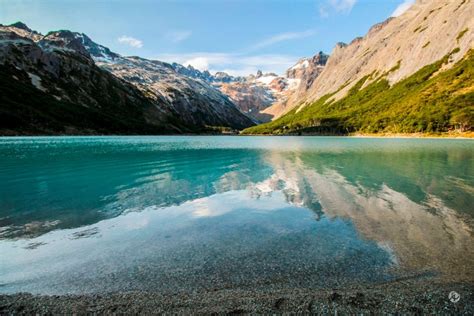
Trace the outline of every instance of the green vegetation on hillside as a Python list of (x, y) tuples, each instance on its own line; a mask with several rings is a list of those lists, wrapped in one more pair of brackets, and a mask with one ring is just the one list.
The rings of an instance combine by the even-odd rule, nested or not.
[(465, 29), (464, 30), (460, 32), (456, 38), (456, 39), (458, 43), (460, 39), (466, 34), (469, 29), (467, 28)]
[[(345, 97), (337, 101), (332, 98), (338, 91), (326, 95), (315, 102), (302, 108), (298, 111), (297, 107), (277, 120), (243, 130), (242, 134), (328, 134), (373, 133), (418, 133), (447, 132), (455, 129), (463, 131), (469, 131), (473, 129), (474, 113), (474, 51), (469, 51), (464, 58), (446, 71), (440, 71), (441, 67), (446, 63), (452, 55), (458, 53), (460, 49), (455, 49), (452, 53), (435, 63), (424, 67), (409, 77), (391, 86), (386, 78), (386, 74), (376, 77), (376, 72), (361, 79), (351, 88)], [(370, 84), (362, 88), (368, 79)]]

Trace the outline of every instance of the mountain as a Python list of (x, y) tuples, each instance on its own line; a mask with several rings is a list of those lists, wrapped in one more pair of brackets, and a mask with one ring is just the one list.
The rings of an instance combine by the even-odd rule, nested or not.
[(372, 27), (366, 35), (355, 39), (349, 44), (338, 43), (320, 74), (304, 91), (291, 101), (289, 112), (273, 122), (245, 130), (244, 133), (301, 134), (394, 133), (437, 132), (445, 132), (456, 129), (464, 131), (471, 130), (473, 125), (474, 86), (473, 63), (474, 21), (472, 17), (474, 6), (473, 1), (457, 0), (450, 1), (438, 0), (419, 0), (401, 16), (389, 19)]
[(306, 59), (302, 59), (286, 72), (285, 76), (279, 76), (273, 73), (263, 73), (259, 70), (255, 75), (241, 76), (235, 77), (224, 72), (217, 72), (213, 75), (208, 71), (202, 72), (189, 65), (187, 67), (173, 62), (172, 67), (180, 74), (206, 82), (215, 87), (230, 98), (240, 111), (253, 119), (257, 122), (268, 122), (284, 113), (287, 109), (288, 100), (298, 95), (308, 87), (321, 72), (328, 58), (329, 57), (320, 51), (316, 56)]
[(278, 98), (275, 103), (263, 111), (264, 114), (271, 115), (275, 119), (286, 113), (294, 107), (299, 99), (303, 97), (316, 79), (322, 72), (328, 60), (329, 56), (320, 51), (319, 53), (310, 58), (302, 58), (293, 66), (287, 70), (283, 81), (288, 87), (282, 97)]
[(191, 65), (184, 66), (180, 64), (176, 63), (172, 63), (171, 65), (176, 72), (185, 76), (193, 78), (202, 80), (209, 83), (227, 83), (231, 82), (242, 81), (246, 79), (243, 77), (235, 77), (230, 75), (225, 72), (216, 72), (213, 76), (208, 70), (202, 71), (196, 69)]
[(159, 61), (148, 60), (140, 57), (120, 57), (113, 59), (96, 58), (97, 65), (126, 81), (133, 84), (156, 102), (164, 103), (179, 113), (180, 119), (188, 124), (221, 127), (229, 127), (240, 129), (253, 125), (253, 121), (239, 111), (229, 98), (203, 80), (199, 80), (180, 74), (169, 64)]
[(125, 57), (111, 51), (107, 48), (94, 42), (84, 34), (76, 33), (76, 37), (81, 39), (82, 43), (97, 65), (110, 72), (122, 79), (133, 84), (154, 100), (166, 104), (179, 113), (179, 118), (187, 124), (199, 126), (229, 127), (240, 129), (253, 125), (252, 121), (241, 113), (232, 102), (226, 96), (210, 85), (206, 83), (206, 76), (210, 76), (209, 72), (200, 72), (189, 66), (188, 68), (175, 63), (171, 65), (167, 63), (138, 57)]
[[(143, 60), (138, 64), (134, 58), (123, 57), (94, 42), (84, 34), (63, 30), (50, 32), (44, 36), (30, 29), (22, 22), (7, 26), (0, 25), (0, 92), (0, 134), (143, 134), (188, 133), (222, 130), (222, 128), (240, 129), (254, 124), (251, 120), (238, 110), (228, 98), (212, 87), (201, 82), (180, 75), (168, 64)], [(148, 78), (131, 78), (134, 76), (116, 76), (113, 71), (119, 64), (126, 64), (129, 71)], [(160, 77), (156, 72), (162, 71), (164, 75)], [(149, 69), (137, 69), (143, 65)], [(147, 81), (146, 85), (140, 81)]]
[(176, 120), (176, 113), (171, 109), (153, 102), (143, 95), (138, 89), (96, 66), (86, 50), (80, 47), (78, 41), (68, 33), (64, 41), (60, 41), (55, 32), (44, 37), (23, 28), (0, 26), (0, 133), (4, 135), (35, 134), (93, 134), (128, 133), (132, 134), (173, 133), (191, 131), (185, 125)]
[(258, 122), (267, 122), (271, 120), (273, 116), (261, 113), (276, 101), (277, 97), (275, 92), (267, 83), (257, 80), (252, 76), (248, 76), (245, 80), (239, 81), (223, 82), (218, 84), (218, 87), (222, 93), (228, 95), (241, 111)]
[[(272, 105), (277, 99), (273, 90), (269, 85), (269, 81), (264, 78), (261, 80), (255, 80), (263, 77), (263, 73), (258, 76), (251, 75), (244, 77), (240, 76), (236, 77), (223, 72), (217, 72), (213, 75), (208, 71), (201, 71), (190, 65), (186, 67), (177, 63), (171, 63), (174, 70), (182, 75), (203, 81), (213, 86), (229, 97), (239, 110), (256, 122), (269, 122), (273, 116), (266, 114), (262, 114), (261, 111)], [(272, 76), (272, 79), (278, 76), (274, 74), (268, 74), (264, 77)]]

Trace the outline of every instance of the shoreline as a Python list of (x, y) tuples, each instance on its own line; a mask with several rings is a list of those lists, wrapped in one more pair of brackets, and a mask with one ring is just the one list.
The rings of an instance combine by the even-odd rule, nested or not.
[[(95, 294), (35, 295), (24, 293), (0, 295), (0, 314), (37, 314), (132, 313), (143, 313), (147, 314), (168, 313), (204, 314), (215, 313), (219, 314), (288, 313), (314, 313), (333, 314), (339, 312), (351, 314), (358, 313), (391, 313), (395, 312), (405, 314), (474, 314), (474, 283), (443, 283), (406, 280), (384, 284), (355, 286), (341, 289), (321, 289), (293, 288), (272, 290), (270, 285), (268, 289), (226, 289), (171, 293), (148, 292), (140, 291)], [(457, 303), (450, 301), (449, 294), (452, 290), (460, 294), (460, 299)]]
[(436, 134), (414, 133), (398, 133), (390, 134), (392, 133), (384, 134), (368, 134), (358, 133), (350, 135), (348, 137), (365, 138), (421, 138), (436, 139), (440, 138), (451, 139), (474, 139), (474, 132), (465, 132), (463, 133), (444, 133)]
[(317, 134), (257, 134), (240, 134), (237, 136), (283, 136), (306, 137), (336, 137), (359, 138), (412, 138), (441, 139), (474, 139), (474, 132), (465, 132), (461, 133), (441, 133), (437, 134), (425, 133), (379, 133), (372, 134), (356, 133), (343, 135)]
[(413, 139), (417, 138), (432, 139), (463, 139), (467, 140), (474, 139), (474, 132), (468, 132), (470, 133), (454, 134), (450, 133), (434, 134), (412, 133), (405, 134), (401, 133), (393, 134), (359, 134), (337, 135), (327, 135), (305, 134), (301, 135), (285, 134), (162, 134), (152, 135), (146, 134), (142, 135), (110, 134), (98, 134), (94, 135), (86, 134), (79, 134), (69, 135), (65, 134), (45, 135), (0, 135), (0, 139), (27, 138), (35, 138), (64, 137), (62, 138), (71, 137), (169, 137), (186, 136), (191, 137), (214, 136), (222, 137), (223, 136), (250, 137), (258, 136), (259, 137), (335, 137), (358, 138), (402, 138)]

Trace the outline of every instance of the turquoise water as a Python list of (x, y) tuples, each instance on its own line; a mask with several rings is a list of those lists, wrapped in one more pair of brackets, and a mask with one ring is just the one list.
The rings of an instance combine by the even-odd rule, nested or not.
[(473, 221), (474, 217), (474, 142), (470, 140), (426, 139), (384, 139), (319, 137), (62, 137), (0, 138), (0, 292), (7, 293), (21, 291), (50, 294), (132, 290), (173, 291), (232, 288), (336, 287), (355, 284), (387, 282), (403, 278), (423, 278), (454, 281), (473, 281), (474, 251)]

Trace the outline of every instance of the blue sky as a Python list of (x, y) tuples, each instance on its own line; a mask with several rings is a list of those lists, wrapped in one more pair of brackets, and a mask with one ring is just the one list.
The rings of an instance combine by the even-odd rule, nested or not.
[(309, 57), (320, 51), (330, 53), (337, 42), (350, 42), (354, 37), (364, 35), (371, 26), (388, 18), (398, 9), (398, 14), (414, 0), (168, 0), (162, 1), (138, 0), (0, 0), (0, 23), (5, 24), (21, 21), (44, 34), (51, 30), (66, 29), (86, 33), (95, 41), (123, 55), (137, 55), (142, 57), (192, 65), (202, 70), (226, 71), (235, 75), (254, 73), (259, 69), (281, 73), (302, 57)]

